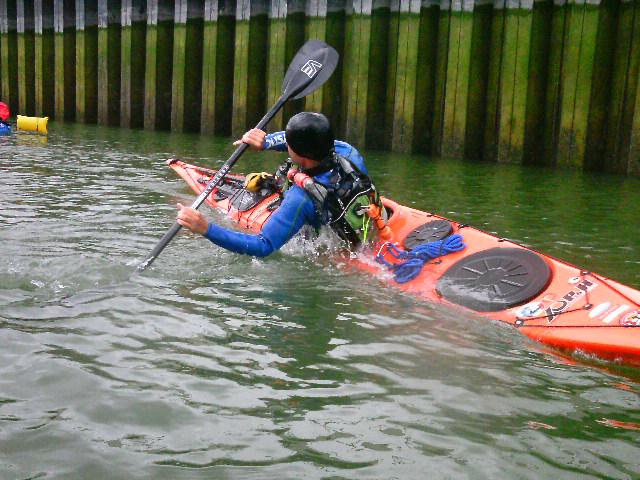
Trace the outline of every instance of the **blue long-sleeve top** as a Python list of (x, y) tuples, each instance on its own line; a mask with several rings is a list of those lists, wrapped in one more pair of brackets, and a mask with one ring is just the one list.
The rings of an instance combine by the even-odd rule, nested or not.
[(11, 132), (11, 128), (9, 124), (7, 124), (0, 120), (0, 135), (4, 135), (12, 133)]
[[(259, 257), (265, 257), (278, 250), (288, 241), (305, 225), (310, 225), (317, 229), (321, 226), (322, 220), (317, 211), (311, 198), (302, 188), (294, 184), (284, 193), (284, 198), (280, 206), (271, 216), (258, 234), (247, 234), (228, 229), (210, 222), (207, 231), (204, 236), (217, 245), (234, 252)], [(358, 167), (363, 173), (368, 174), (363, 157), (354, 147), (346, 142), (335, 140), (335, 152), (348, 159)], [(265, 149), (280, 151), (287, 151), (285, 132), (276, 132), (266, 136), (264, 145)], [(331, 171), (314, 176), (315, 180), (326, 185), (330, 181)]]

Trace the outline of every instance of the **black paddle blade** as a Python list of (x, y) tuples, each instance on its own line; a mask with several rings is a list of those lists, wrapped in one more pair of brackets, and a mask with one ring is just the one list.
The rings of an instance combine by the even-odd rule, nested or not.
[(308, 40), (301, 48), (293, 59), (285, 76), (282, 87), (283, 97), (286, 100), (303, 98), (326, 82), (336, 68), (339, 58), (337, 51), (332, 47), (319, 40)]

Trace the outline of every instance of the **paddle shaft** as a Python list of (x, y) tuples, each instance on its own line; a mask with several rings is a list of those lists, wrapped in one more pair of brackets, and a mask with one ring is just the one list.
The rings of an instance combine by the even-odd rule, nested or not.
[[(243, 142), (234, 152), (209, 182), (206, 187), (196, 199), (190, 207), (194, 209), (198, 209), (210, 194), (219, 184), (240, 157), (247, 149), (249, 145)], [(146, 260), (139, 265), (138, 271), (142, 271), (152, 264), (183, 226), (176, 222), (164, 235), (150, 253)], [(278, 112), (289, 98), (283, 95), (278, 99), (276, 103), (265, 115), (254, 128), (262, 130), (268, 123)]]

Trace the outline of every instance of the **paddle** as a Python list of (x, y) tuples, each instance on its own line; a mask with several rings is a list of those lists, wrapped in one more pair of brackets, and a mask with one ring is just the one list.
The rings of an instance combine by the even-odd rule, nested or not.
[[(310, 40), (303, 45), (292, 60), (284, 79), (282, 89), (282, 94), (275, 104), (256, 126), (257, 129), (263, 129), (288, 100), (302, 98), (320, 87), (331, 75), (336, 68), (339, 57), (338, 53), (330, 46), (319, 40)], [(208, 196), (230, 170), (239, 158), (247, 149), (249, 145), (242, 143), (234, 152), (209, 182), (206, 187), (192, 204), (191, 208), (198, 209)], [(181, 228), (181, 225), (176, 222), (165, 234), (143, 262), (137, 267), (137, 271), (142, 271), (152, 264)]]

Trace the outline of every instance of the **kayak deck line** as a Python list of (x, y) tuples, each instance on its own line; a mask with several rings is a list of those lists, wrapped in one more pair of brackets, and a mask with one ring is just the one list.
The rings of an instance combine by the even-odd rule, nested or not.
[[(429, 301), (467, 310), (494, 320), (509, 324), (531, 339), (557, 349), (572, 353), (578, 351), (607, 360), (640, 366), (640, 291), (508, 239), (497, 237), (467, 224), (459, 223), (432, 213), (410, 208), (382, 196), (383, 204), (389, 214), (387, 224), (393, 233), (391, 240), (375, 242), (371, 248), (371, 258), (380, 253), (385, 263), (396, 264), (400, 261), (384, 245), (389, 242), (399, 248), (410, 251), (419, 242), (444, 239), (456, 234), (461, 235), (467, 248), (425, 262), (415, 277), (405, 283), (389, 282), (396, 288)], [(211, 207), (222, 212), (241, 227), (254, 232), (259, 232), (281, 199), (280, 193), (264, 191), (262, 195), (244, 191), (242, 175), (229, 174), (225, 180), (206, 200)], [(166, 163), (198, 194), (204, 190), (206, 183), (217, 171), (188, 164), (174, 158)], [(348, 260), (348, 266), (388, 280), (389, 270), (383, 265), (358, 258)]]

